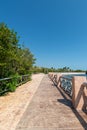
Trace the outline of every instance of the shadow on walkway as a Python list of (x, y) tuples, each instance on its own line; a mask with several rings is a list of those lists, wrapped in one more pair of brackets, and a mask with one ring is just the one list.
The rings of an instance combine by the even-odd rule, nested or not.
[(72, 106), (71, 99), (64, 95), (64, 94), (61, 89), (62, 88), (56, 87), (53, 84), (52, 86), (52, 81), (49, 79), (47, 75), (46, 75), (41, 82), (41, 83), (36, 92), (32, 100), (28, 106), (20, 121), (17, 126), (16, 130), (61, 130), (67, 129), (65, 130), (87, 130), (87, 126), (86, 122), (79, 113), (79, 112), (74, 110)]
[[(75, 115), (81, 124), (84, 129), (85, 130), (87, 130), (87, 123), (82, 115), (84, 114), (81, 115), (82, 112), (80, 110), (79, 112), (73, 108), (71, 100), (67, 98), (66, 94), (64, 94), (63, 90), (60, 88), (56, 86), (57, 89), (63, 97), (65, 99), (58, 99), (57, 101), (71, 108), (72, 111)], [(85, 115), (86, 117), (87, 119), (87, 115)]]

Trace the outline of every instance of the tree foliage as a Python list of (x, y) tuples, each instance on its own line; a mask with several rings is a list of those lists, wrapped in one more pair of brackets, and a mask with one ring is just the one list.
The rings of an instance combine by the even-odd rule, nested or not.
[(16, 74), (28, 74), (30, 72), (33, 65), (35, 61), (34, 56), (30, 51), (28, 48), (22, 47), (20, 47), (22, 46), (18, 44), (19, 42), (19, 37), (15, 31), (9, 28), (8, 27), (6, 24), (2, 23), (0, 25), (0, 78), (8, 77)]
[(66, 66), (62, 68), (57, 68), (57, 69), (53, 67), (49, 68), (42, 67), (34, 66), (32, 69), (33, 73), (42, 73), (55, 72), (60, 72), (58, 73), (65, 72), (86, 72), (83, 70), (74, 70), (69, 67), (66, 67)]

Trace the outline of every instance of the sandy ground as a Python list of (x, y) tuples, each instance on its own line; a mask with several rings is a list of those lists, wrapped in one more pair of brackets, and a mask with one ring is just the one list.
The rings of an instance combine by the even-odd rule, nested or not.
[(0, 97), (0, 130), (15, 130), (15, 129), (17, 125), (20, 120), (20, 119), (25, 111), (30, 102), (38, 87), (41, 81), (44, 76), (44, 74), (37, 74), (32, 76), (32, 81), (27, 82), (27, 83), (22, 85), (17, 88), (15, 92), (11, 93), (8, 94), (8, 95)]

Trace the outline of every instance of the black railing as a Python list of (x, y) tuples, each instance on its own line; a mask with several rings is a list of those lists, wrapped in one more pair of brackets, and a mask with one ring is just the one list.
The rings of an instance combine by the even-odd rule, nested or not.
[(0, 95), (2, 95), (6, 93), (7, 92), (11, 91), (15, 91), (16, 87), (17, 87), (22, 84), (27, 82), (28, 80), (29, 82), (30, 76), (31, 75), (21, 75), (23, 76), (18, 76), (7, 78), (0, 79)]
[(72, 78), (70, 77), (65, 76), (61, 76), (60, 81), (60, 85), (63, 90), (71, 97), (72, 97)]
[[(56, 74), (49, 74), (49, 76), (53, 82), (54, 84), (54, 85), (58, 86), (58, 84), (65, 92), (66, 93), (71, 97), (72, 97), (72, 77), (70, 77), (66, 75), (61, 75), (58, 79), (58, 75)], [(61, 85), (59, 85), (59, 84), (60, 84)]]

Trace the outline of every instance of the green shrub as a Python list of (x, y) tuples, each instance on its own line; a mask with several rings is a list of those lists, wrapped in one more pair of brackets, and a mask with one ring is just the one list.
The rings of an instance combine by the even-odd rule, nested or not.
[(3, 95), (8, 92), (13, 92), (17, 89), (15, 88), (18, 87), (18, 86), (31, 80), (31, 73), (30, 73), (27, 75), (20, 76), (17, 74), (13, 77), (12, 78), (2, 79), (0, 82), (0, 95)]
[(14, 92), (16, 90), (17, 82), (17, 78), (15, 77), (16, 78), (12, 78), (11, 81), (6, 84), (7, 87), (10, 92)]

